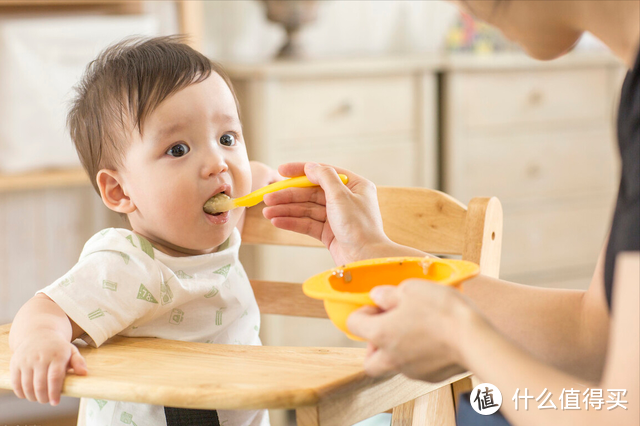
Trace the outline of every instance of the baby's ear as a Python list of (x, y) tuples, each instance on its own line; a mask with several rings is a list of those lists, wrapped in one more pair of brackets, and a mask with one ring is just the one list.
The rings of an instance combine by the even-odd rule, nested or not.
[(126, 214), (132, 213), (136, 210), (136, 206), (127, 194), (122, 182), (122, 177), (117, 171), (105, 169), (103, 169), (98, 172), (96, 178), (102, 200), (105, 205), (110, 209), (116, 212)]

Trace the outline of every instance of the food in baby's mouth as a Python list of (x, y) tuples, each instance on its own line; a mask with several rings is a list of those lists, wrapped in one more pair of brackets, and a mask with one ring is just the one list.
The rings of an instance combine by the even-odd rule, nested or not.
[(211, 214), (219, 214), (225, 211), (229, 209), (225, 207), (231, 199), (229, 196), (223, 193), (219, 193), (209, 199), (205, 204), (203, 208), (206, 213)]

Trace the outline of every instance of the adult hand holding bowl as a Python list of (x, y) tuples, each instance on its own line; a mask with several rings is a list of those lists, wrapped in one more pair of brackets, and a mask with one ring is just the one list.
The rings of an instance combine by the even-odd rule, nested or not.
[(478, 274), (479, 266), (471, 262), (459, 260), (416, 257), (393, 257), (389, 258), (372, 259), (355, 262), (323, 272), (303, 282), (303, 292), (310, 297), (323, 300), (328, 315), (332, 322), (352, 340), (366, 340), (351, 333), (347, 327), (347, 319), (352, 312), (364, 306), (376, 306), (369, 293), (374, 287), (387, 285), (396, 286), (408, 279), (413, 278), (428, 280), (446, 286), (458, 287), (461, 282)]

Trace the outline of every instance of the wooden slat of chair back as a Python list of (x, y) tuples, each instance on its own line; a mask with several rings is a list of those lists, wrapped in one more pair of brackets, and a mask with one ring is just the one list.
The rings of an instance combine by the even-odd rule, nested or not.
[[(467, 208), (453, 198), (439, 191), (421, 188), (378, 187), (378, 196), (385, 232), (393, 241), (428, 252), (444, 254), (462, 254), (464, 243), (464, 228)], [(310, 237), (276, 228), (262, 216), (263, 204), (247, 210), (242, 239), (244, 244), (267, 244), (312, 247), (323, 247), (322, 243)]]
[[(463, 259), (478, 263), (483, 273), (490, 276), (498, 276), (502, 234), (502, 209), (497, 198), (473, 198), (467, 207), (448, 195), (436, 190), (422, 188), (378, 187), (378, 195), (385, 233), (395, 242), (416, 248), (429, 253), (461, 255)], [(251, 280), (255, 295), (262, 313), (311, 317), (326, 318), (322, 302), (304, 296), (300, 284)], [(312, 247), (323, 247), (320, 242), (310, 237), (276, 228), (262, 215), (263, 204), (247, 210), (243, 233), (243, 244), (267, 244)]]

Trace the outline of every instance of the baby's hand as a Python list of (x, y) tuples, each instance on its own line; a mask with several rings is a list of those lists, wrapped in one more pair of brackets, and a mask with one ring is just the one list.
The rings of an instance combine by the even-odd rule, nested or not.
[(22, 342), (15, 350), (11, 359), (10, 366), (11, 383), (15, 394), (20, 398), (24, 398), (42, 403), (50, 402), (53, 407), (59, 403), (63, 383), (68, 368), (73, 368), (75, 374), (82, 375), (87, 374), (86, 362), (79, 352), (77, 347), (56, 333), (50, 331), (30, 337)]
[(251, 191), (254, 191), (270, 184), (284, 179), (275, 169), (273, 169), (263, 163), (256, 161), (250, 161), (250, 165), (252, 174), (252, 186)]

